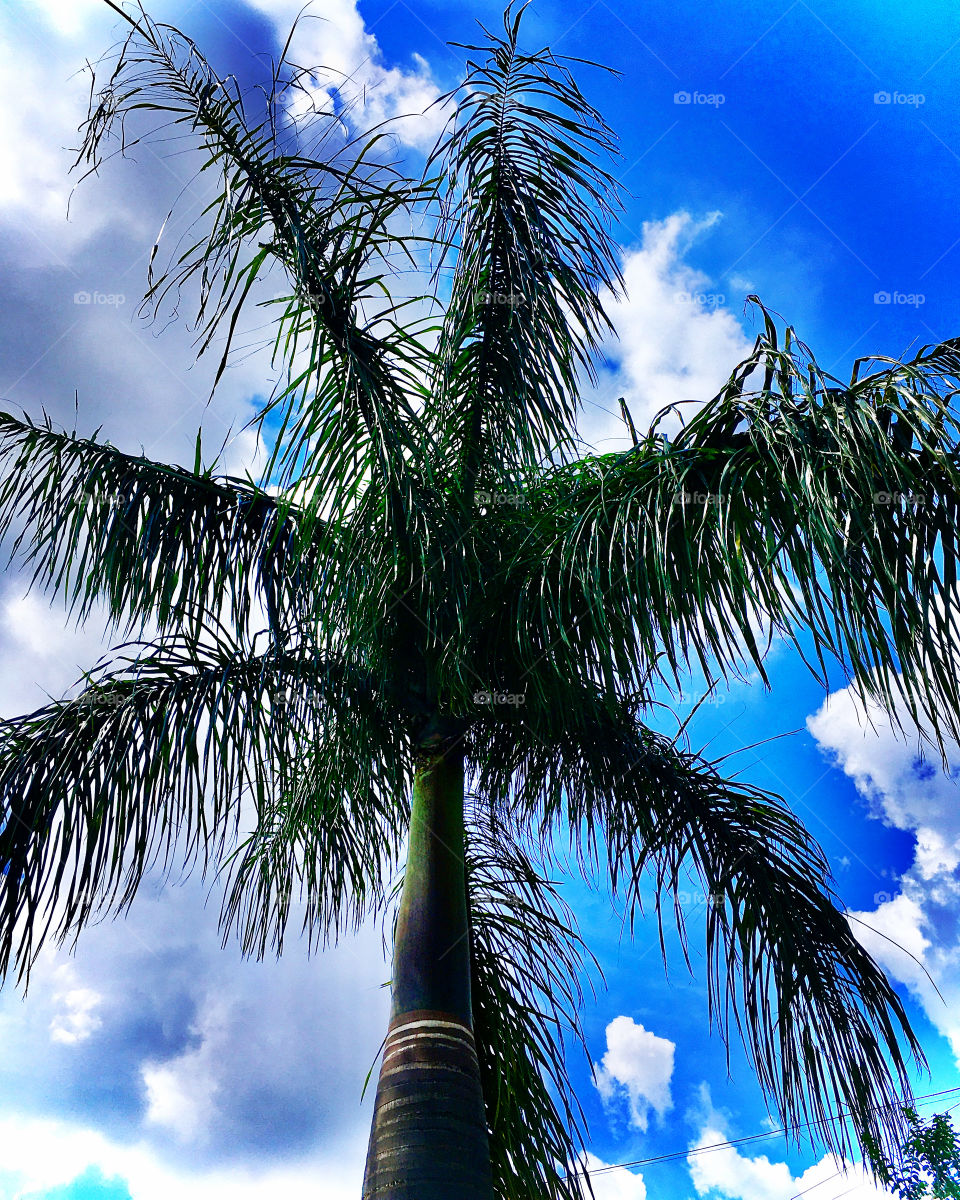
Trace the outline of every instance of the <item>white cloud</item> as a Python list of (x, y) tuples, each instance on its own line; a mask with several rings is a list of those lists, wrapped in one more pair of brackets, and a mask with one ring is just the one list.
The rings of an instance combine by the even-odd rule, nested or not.
[(169, 1129), (180, 1141), (204, 1144), (207, 1140), (213, 1123), (217, 1116), (216, 1097), (220, 1089), (218, 1077), (218, 1061), (231, 1051), (228, 1038), (230, 1027), (226, 1005), (223, 997), (211, 999), (201, 1013), (200, 1020), (191, 1027), (190, 1034), (202, 1038), (200, 1044), (165, 1062), (142, 1064), (141, 1075), (145, 1086), (147, 1103), (144, 1121)]
[[(875, 910), (850, 912), (856, 937), (877, 961), (895, 978), (907, 985), (922, 1005), (930, 1021), (949, 1042), (956, 1061), (960, 1066), (960, 948), (955, 933), (939, 934), (935, 914), (946, 906), (938, 905), (914, 868), (901, 880), (902, 892), (889, 900), (881, 902)], [(952, 906), (954, 920), (947, 922), (947, 930), (956, 928), (956, 907)]]
[[(727, 1197), (731, 1200), (790, 1200), (798, 1194), (810, 1191), (832, 1180), (838, 1193), (855, 1188), (856, 1200), (888, 1200), (890, 1193), (876, 1186), (869, 1174), (859, 1165), (846, 1164), (833, 1155), (826, 1156), (795, 1178), (786, 1163), (772, 1161), (765, 1155), (750, 1157), (741, 1153), (732, 1145), (704, 1152), (688, 1155), (687, 1161), (697, 1194)], [(727, 1135), (720, 1127), (705, 1126), (694, 1148), (714, 1145), (727, 1139)], [(822, 1194), (829, 1200), (831, 1193), (826, 1188)]]
[(60, 1006), (50, 1022), (50, 1034), (53, 1041), (72, 1046), (86, 1040), (101, 1026), (102, 1020), (96, 1011), (102, 1000), (100, 993), (88, 987), (78, 986), (75, 969), (71, 963), (65, 963), (56, 968), (55, 976), (60, 982), (60, 988), (53, 991), (53, 1001)]
[[(646, 1200), (647, 1194), (643, 1176), (627, 1169), (618, 1167), (610, 1170), (608, 1164), (594, 1154), (588, 1153), (586, 1157), (586, 1167), (591, 1173), (591, 1182), (595, 1200)], [(601, 1170), (603, 1174), (594, 1174)]]
[(102, 607), (96, 607), (87, 623), (79, 628), (70, 620), (62, 606), (52, 605), (41, 593), (24, 594), (27, 580), (10, 583), (0, 595), (0, 652), (4, 668), (0, 675), (0, 717), (7, 717), (35, 709), (62, 695), (76, 683), (82, 671), (91, 669), (103, 653), (106, 621)]
[(72, 253), (110, 220), (116, 233), (135, 215), (119, 209), (113, 216), (105, 206), (96, 210), (81, 206), (71, 212), (71, 222), (65, 220), (68, 199), (76, 178), (67, 173), (75, 157), (70, 148), (77, 146), (77, 127), (86, 111), (90, 78), (82, 70), (87, 59), (95, 59), (113, 40), (115, 17), (101, 0), (31, 0), (18, 18), (7, 6), (0, 7), (0, 50), (5, 68), (0, 73), (0, 216), (17, 234), (16, 253), (19, 260), (33, 266), (52, 261), (64, 267)]
[[(679, 410), (686, 420), (717, 393), (735, 366), (749, 354), (753, 346), (722, 295), (706, 276), (683, 260), (692, 243), (715, 225), (722, 215), (714, 211), (698, 221), (687, 211), (678, 211), (662, 220), (644, 222), (641, 247), (625, 252), (622, 263), (627, 299), (617, 302), (606, 292), (603, 301), (620, 338), (605, 342), (604, 353), (616, 369), (613, 378), (601, 376), (601, 386), (595, 398), (588, 395), (582, 433), (586, 440), (604, 450), (623, 448), (630, 444), (615, 400), (623, 395), (641, 434), (658, 411), (669, 403), (684, 401)], [(663, 425), (670, 432), (678, 429), (678, 419), (672, 415)], [(604, 415), (588, 402), (591, 398), (610, 412)]]
[(17, 1116), (0, 1118), (0, 1143), (3, 1147), (3, 1162), (0, 1171), (0, 1200), (17, 1200), (66, 1185), (95, 1169), (108, 1179), (123, 1179), (133, 1200), (169, 1200), (170, 1195), (182, 1200), (260, 1200), (262, 1196), (279, 1195), (295, 1200), (311, 1200), (322, 1192), (326, 1200), (355, 1200), (362, 1175), (365, 1143), (355, 1138), (338, 1145), (333, 1153), (315, 1154), (288, 1165), (267, 1164), (246, 1170), (185, 1171), (162, 1159), (145, 1143), (121, 1144), (91, 1129), (64, 1121)]
[(897, 976), (916, 982), (925, 977), (920, 964), (931, 945), (931, 941), (922, 931), (928, 924), (922, 905), (914, 898), (902, 892), (887, 900), (881, 900), (877, 908), (868, 912), (851, 912), (851, 916), (862, 919), (857, 928), (857, 937), (867, 945), (875, 956), (882, 955), (898, 964)]
[[(344, 117), (356, 130), (368, 129), (391, 117), (388, 130), (406, 144), (421, 150), (430, 150), (449, 110), (440, 104), (430, 108), (441, 92), (423, 55), (413, 54), (413, 70), (386, 66), (376, 37), (367, 31), (355, 0), (328, 0), (314, 17), (309, 14), (300, 21), (291, 48), (291, 60), (305, 67), (318, 69), (315, 83), (305, 82), (309, 96), (301, 94), (291, 109), (298, 116), (312, 108), (330, 112), (335, 92), (338, 112), (344, 102), (348, 107)], [(251, 0), (252, 6), (272, 19), (284, 40), (303, 5), (297, 0)]]
[(15, 588), (9, 588), (0, 609), (0, 628), (19, 649), (37, 657), (62, 661), (65, 654), (69, 654), (75, 649), (76, 643), (73, 630), (62, 622), (47, 600), (37, 593), (20, 594)]
[(83, 932), (72, 956), (46, 947), (33, 970), (25, 1001), (11, 983), (0, 995), (0, 1118), (35, 1115), (93, 1126), (119, 1143), (138, 1143), (158, 1161), (187, 1174), (230, 1169), (238, 1179), (253, 1177), (264, 1162), (293, 1163), (365, 1134), (371, 1114), (373, 1089), (360, 1101), (363, 1080), (376, 1055), (387, 1021), (389, 1004), (379, 931), (369, 926), (332, 949), (308, 958), (296, 935), (298, 915), (282, 960), (241, 961), (234, 943), (222, 950), (216, 921), (219, 896), (197, 879), (162, 888), (151, 874), (124, 920), (98, 922)]
[[(918, 831), (925, 877), (931, 879), (938, 873), (948, 874), (956, 868), (960, 851), (960, 797), (955, 780), (943, 774), (938, 761), (922, 761), (920, 736), (898, 735), (890, 718), (875, 704), (865, 710), (851, 688), (845, 688), (831, 695), (807, 723), (812, 735), (854, 781), (861, 794), (872, 803), (876, 812), (897, 828)], [(960, 764), (960, 748), (954, 742), (947, 747), (952, 761)], [(915, 729), (908, 717), (903, 717), (906, 730)], [(936, 846), (942, 848), (942, 860), (936, 860)]]
[(72, 37), (80, 33), (98, 17), (103, 17), (103, 0), (25, 0), (27, 8), (34, 11), (44, 22), (51, 31), (58, 35)]
[(652, 1033), (628, 1016), (620, 1015), (613, 1019), (606, 1028), (607, 1049), (599, 1065), (595, 1065), (596, 1085), (605, 1103), (612, 1103), (618, 1095), (625, 1094), (628, 1100), (631, 1125), (642, 1130), (647, 1128), (649, 1112), (653, 1108), (661, 1118), (672, 1106), (670, 1087), (674, 1063), (675, 1044)]
[[(853, 1165), (832, 1154), (827, 1155), (794, 1178), (787, 1163), (772, 1161), (767, 1154), (749, 1155), (726, 1143), (732, 1136), (727, 1114), (714, 1108), (708, 1083), (704, 1082), (699, 1086), (697, 1103), (687, 1114), (692, 1123), (699, 1125), (701, 1132), (687, 1157), (687, 1163), (697, 1194), (741, 1200), (792, 1200), (799, 1193), (813, 1192), (831, 1181), (835, 1181), (834, 1193), (844, 1193), (855, 1188), (858, 1200), (888, 1200), (888, 1193), (877, 1187), (859, 1164)], [(826, 1189), (823, 1200), (828, 1200), (832, 1193)], [(766, 1123), (772, 1128), (775, 1123), (769, 1118)]]
[[(897, 731), (892, 720), (874, 705), (867, 711), (849, 687), (832, 694), (818, 712), (809, 717), (806, 724), (821, 747), (852, 779), (879, 819), (916, 836), (915, 861), (899, 882), (899, 889), (884, 882), (875, 895), (875, 909), (851, 914), (855, 933), (873, 956), (896, 978), (907, 985), (922, 1004), (931, 1022), (949, 1041), (956, 1059), (960, 1064), (960, 940), (957, 933), (960, 904), (960, 792), (955, 777), (944, 774), (938, 757), (930, 762), (923, 755), (916, 725), (912, 738)], [(947, 753), (953, 765), (960, 763), (960, 747), (950, 742)], [(903, 717), (906, 730), (912, 728), (908, 717)]]

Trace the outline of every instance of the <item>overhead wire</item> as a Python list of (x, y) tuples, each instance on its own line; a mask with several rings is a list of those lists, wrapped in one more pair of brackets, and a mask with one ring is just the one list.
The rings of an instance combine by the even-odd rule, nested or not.
[[(609, 1164), (590, 1170), (590, 1176), (603, 1174), (618, 1169), (650, 1165), (660, 1162), (690, 1157), (781, 1135), (810, 1127), (816, 1122), (805, 1122), (760, 1133), (668, 1153), (619, 1163)], [(960, 1092), (960, 1085), (943, 1091), (925, 1094), (913, 1097), (916, 1102), (927, 1101)], [(848, 1114), (839, 1114), (829, 1119), (834, 1121), (845, 1119)], [(585, 1173), (585, 1171), (571, 1172), (571, 1176)], [(874, 1111), (885, 1106), (873, 1106)], [(959, 1103), (952, 1107), (960, 1107)]]

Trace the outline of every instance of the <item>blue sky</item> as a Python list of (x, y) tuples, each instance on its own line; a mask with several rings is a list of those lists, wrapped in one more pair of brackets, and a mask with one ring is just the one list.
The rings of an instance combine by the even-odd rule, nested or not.
[[(524, 41), (614, 66), (621, 76), (577, 65), (576, 79), (620, 137), (626, 208), (616, 230), (630, 294), (610, 309), (619, 332), (596, 390), (585, 393), (583, 436), (606, 450), (625, 443), (615, 401), (622, 394), (643, 424), (669, 400), (706, 401), (749, 348), (756, 330), (743, 299), (752, 291), (793, 325), (827, 369), (846, 379), (858, 354), (900, 355), (960, 332), (955, 276), (960, 258), (960, 15), (942, 3), (720, 4), (533, 1), (523, 19)], [(0, 994), (0, 1198), (249, 1197), (280, 1188), (290, 1195), (357, 1196), (370, 1108), (359, 1093), (386, 1026), (386, 972), (377, 928), (313, 959), (292, 939), (281, 962), (245, 963), (234, 947), (220, 951), (214, 900), (196, 877), (175, 888), (151, 879), (127, 919), (89, 929), (73, 955), (44, 955), (25, 1001), (10, 984)], [(209, 447), (226, 441), (225, 469), (256, 467), (259, 448), (240, 429), (273, 378), (262, 352), (238, 362), (209, 406), (210, 364), (195, 365), (185, 324), (146, 326), (135, 316), (151, 244), (177, 193), (191, 179), (190, 162), (154, 146), (83, 185), (67, 212), (69, 147), (84, 113), (87, 81), (75, 72), (109, 46), (118, 28), (100, 0), (14, 0), (0, 10), (0, 398), (72, 426), (76, 390), (79, 428), (163, 460), (192, 464), (197, 425)], [(900, 986), (933, 1068), (920, 1092), (960, 1086), (960, 807), (956, 784), (877, 719), (872, 730), (837, 676), (830, 700), (787, 646), (774, 646), (769, 693), (754, 679), (734, 683), (697, 712), (691, 743), (734, 758), (748, 780), (782, 793), (829, 852), (841, 901), (881, 934), (862, 927), (864, 939)], [(641, 923), (631, 943), (606, 900), (571, 882), (566, 888), (607, 979), (582, 1014), (599, 1090), (582, 1061), (573, 1063), (599, 1163), (640, 1159), (769, 1130), (768, 1113), (742, 1054), (734, 1045), (729, 1079), (722, 1043), (707, 1036), (705, 988), (674, 953), (665, 979), (653, 926)], [(498, 25), (498, 4), (330, 0), (302, 28), (297, 58), (354, 71), (368, 98), (356, 121), (421, 110), (462, 75), (463, 53), (444, 42), (476, 40), (475, 18)], [(881, 1195), (818, 1149), (770, 1141), (598, 1176), (598, 1200), (723, 1197), (784, 1200), (816, 1184), (818, 1200)], [(77, 631), (12, 571), (0, 583), (0, 711), (9, 716), (63, 692), (102, 652), (102, 622)], [(255, 81), (258, 53), (276, 53), (299, 6), (286, 0), (218, 4), (156, 1), (149, 11), (192, 34), (221, 72)], [(428, 116), (397, 125), (412, 172), (437, 131)], [(203, 192), (189, 190), (167, 238), (199, 214)], [(937, 982), (941, 1002), (914, 961), (880, 934), (909, 949)], [(680, 716), (698, 693), (693, 679)]]

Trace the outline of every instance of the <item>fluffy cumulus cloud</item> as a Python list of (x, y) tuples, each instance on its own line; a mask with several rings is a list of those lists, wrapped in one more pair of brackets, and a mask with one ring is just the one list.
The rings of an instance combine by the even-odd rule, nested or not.
[(916, 836), (915, 861), (893, 890), (885, 881), (875, 897), (875, 908), (851, 914), (856, 934), (872, 954), (897, 979), (907, 985), (922, 1004), (930, 1020), (949, 1041), (956, 1059), (960, 1064), (960, 790), (955, 779), (960, 760), (960, 747), (952, 742), (947, 748), (952, 771), (944, 773), (939, 758), (926, 757), (915, 725), (913, 735), (898, 731), (889, 717), (872, 707), (867, 712), (849, 687), (831, 695), (817, 713), (808, 718), (808, 727), (824, 751), (849, 775), (879, 818)]
[[(734, 1200), (789, 1200), (814, 1189), (827, 1200), (848, 1190), (859, 1200), (890, 1200), (891, 1193), (877, 1186), (863, 1167), (846, 1163), (830, 1154), (795, 1177), (786, 1163), (773, 1161), (765, 1155), (750, 1156), (731, 1146), (689, 1154), (687, 1161), (697, 1195)], [(712, 1146), (727, 1139), (727, 1135), (718, 1127), (704, 1126), (694, 1149)], [(827, 1185), (833, 1182), (833, 1193)]]
[[(389, 120), (389, 131), (406, 145), (428, 151), (436, 140), (449, 109), (434, 102), (441, 93), (426, 58), (414, 52), (410, 68), (386, 65), (375, 36), (366, 29), (355, 0), (329, 0), (299, 21), (290, 50), (291, 62), (317, 67), (313, 75), (302, 80), (303, 88), (294, 99), (292, 109), (296, 116), (310, 110), (340, 113), (351, 126), (364, 131)], [(279, 30), (289, 30), (304, 6), (296, 0), (251, 0), (251, 6), (269, 17)]]
[(593, 1154), (586, 1154), (586, 1166), (589, 1172), (595, 1200), (646, 1200), (647, 1193), (643, 1176), (626, 1168), (612, 1166)]
[(364, 1146), (357, 1138), (331, 1146), (324, 1154), (314, 1153), (287, 1164), (266, 1163), (243, 1171), (228, 1167), (186, 1171), (173, 1160), (162, 1158), (144, 1141), (118, 1141), (89, 1126), (48, 1118), (0, 1115), (0, 1146), (4, 1147), (0, 1169), (0, 1200), (35, 1200), (49, 1196), (95, 1196), (100, 1200), (168, 1200), (172, 1195), (185, 1200), (260, 1200), (264, 1196), (282, 1196), (297, 1200), (311, 1200), (320, 1194), (327, 1200), (355, 1200), (362, 1169)]
[[(707, 277), (684, 260), (693, 243), (722, 219), (717, 211), (699, 219), (681, 210), (664, 219), (643, 223), (641, 246), (624, 252), (622, 263), (626, 296), (617, 302), (608, 294), (603, 299), (620, 339), (607, 342), (603, 348), (611, 369), (603, 371), (596, 394), (587, 393), (588, 405), (584, 422), (584, 437), (606, 451), (630, 444), (616, 402), (623, 395), (640, 430), (644, 431), (658, 411), (670, 403), (682, 402), (679, 412), (687, 417), (716, 394), (736, 364), (749, 354), (753, 344), (721, 294)], [(663, 427), (672, 433), (678, 426), (678, 417), (670, 416)]]
[(625, 1098), (628, 1104), (630, 1125), (646, 1131), (650, 1110), (655, 1111), (661, 1117), (673, 1106), (670, 1087), (674, 1064), (675, 1044), (647, 1030), (628, 1016), (621, 1015), (614, 1018), (606, 1028), (607, 1048), (600, 1063), (595, 1065), (596, 1085), (605, 1104), (612, 1105), (620, 1098)]
[(716, 1200), (794, 1200), (799, 1195), (815, 1194), (827, 1200), (849, 1193), (863, 1200), (891, 1200), (890, 1193), (879, 1187), (861, 1165), (848, 1162), (832, 1154), (826, 1155), (795, 1177), (788, 1164), (771, 1159), (767, 1154), (744, 1152), (727, 1142), (735, 1136), (726, 1113), (714, 1108), (708, 1083), (700, 1084), (697, 1104), (686, 1115), (701, 1132), (690, 1147), (687, 1163), (696, 1194)]
[(243, 961), (232, 944), (222, 950), (216, 921), (219, 896), (196, 878), (163, 887), (153, 875), (145, 881), (126, 919), (99, 923), (83, 932), (73, 956), (45, 950), (33, 970), (25, 1002), (10, 981), (0, 996), (0, 1117), (29, 1116), (94, 1128), (118, 1143), (138, 1142), (158, 1160), (178, 1163), (183, 1171), (252, 1170), (259, 1164), (293, 1161), (345, 1140), (361, 1139), (370, 1114), (370, 1094), (361, 1102), (363, 1081), (376, 1056), (387, 1020), (386, 968), (378, 930), (368, 929), (334, 949), (310, 958), (294, 937), (281, 960)]
[(53, 974), (59, 977), (60, 987), (51, 991), (52, 1000), (59, 1006), (49, 1025), (51, 1041), (72, 1045), (87, 1039), (103, 1024), (97, 1010), (102, 1000), (101, 994), (90, 988), (76, 985), (76, 974), (73, 964), (67, 962), (58, 964)]

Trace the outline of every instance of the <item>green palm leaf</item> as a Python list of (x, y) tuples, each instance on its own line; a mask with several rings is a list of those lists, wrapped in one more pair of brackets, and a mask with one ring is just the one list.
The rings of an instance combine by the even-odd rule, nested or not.
[(570, 427), (576, 412), (578, 372), (593, 376), (592, 353), (611, 326), (598, 298), (599, 288), (622, 285), (622, 276), (604, 223), (619, 202), (614, 178), (594, 162), (597, 155), (615, 153), (615, 137), (578, 88), (562, 59), (546, 48), (528, 55), (517, 48), (521, 9), (514, 16), (511, 5), (504, 14), (504, 35), (462, 49), (485, 52), (482, 61), (469, 60), (466, 79), (447, 99), (463, 91), (449, 128), (428, 159), (427, 170), (440, 163), (447, 196), (438, 238), (457, 247), (450, 297), (446, 306), (433, 385), (435, 425), (448, 432), (449, 470), (457, 474), (470, 508), (476, 484), (513, 489), (521, 471), (533, 468), (554, 449), (571, 451)]
[(661, 899), (673, 895), (675, 919), (688, 965), (688, 933), (679, 895), (692, 886), (702, 894), (710, 1012), (725, 1038), (734, 1026), (784, 1125), (803, 1129), (810, 1124), (831, 1148), (849, 1154), (850, 1132), (835, 1119), (838, 1112), (848, 1113), (858, 1140), (868, 1135), (886, 1144), (896, 1135), (897, 1088), (910, 1088), (901, 1038), (920, 1064), (924, 1057), (895, 990), (855, 937), (831, 889), (828, 865), (819, 847), (778, 796), (724, 778), (716, 766), (641, 724), (629, 704), (616, 704), (583, 688), (574, 715), (554, 708), (489, 722), (482, 735), (485, 757), (478, 765), (478, 789), (518, 820), (539, 830), (546, 853), (556, 837), (558, 823), (569, 831), (574, 855), (589, 879), (600, 870), (615, 895), (622, 897), (632, 924), (647, 888), (652, 888), (665, 953)]
[(554, 884), (541, 875), (513, 831), (493, 810), (480, 802), (469, 825), (466, 855), (472, 966), (471, 988), (475, 1030), (489, 1131), (496, 1195), (504, 1200), (525, 1200), (533, 1196), (562, 1200), (582, 1200), (583, 1191), (574, 1180), (586, 1135), (585, 1121), (567, 1076), (565, 1037), (586, 1049), (579, 1020), (584, 962), (598, 966), (580, 938), (573, 917)]
[[(76, 699), (61, 701), (0, 725), (0, 839), (2, 935), (0, 939), (0, 972), (15, 962), (22, 977), (48, 936), (62, 942), (105, 907), (121, 911), (130, 904), (146, 871), (160, 860), (168, 870), (175, 859), (209, 865), (223, 862), (242, 826), (241, 805), (252, 801), (261, 836), (273, 793), (282, 789), (301, 747), (321, 734), (336, 713), (348, 727), (355, 753), (380, 761), (386, 739), (362, 736), (376, 727), (356, 717), (376, 705), (362, 672), (321, 658), (307, 646), (252, 655), (220, 629), (205, 643), (172, 639), (154, 651), (126, 657), (120, 670), (99, 669)], [(330, 910), (319, 893), (311, 903), (327, 922), (335, 921), (351, 879), (348, 863), (341, 863)], [(353, 835), (361, 838), (376, 823), (373, 815)]]
[(232, 932), (237, 932), (243, 953), (263, 957), (271, 949), (280, 955), (295, 905), (302, 909), (301, 933), (310, 945), (327, 944), (380, 910), (387, 899), (386, 885), (398, 865), (403, 838), (410, 821), (409, 797), (413, 767), (406, 726), (389, 703), (380, 702), (370, 681), (324, 708), (322, 719), (297, 740), (297, 754), (280, 762), (281, 774), (274, 790), (258, 794), (255, 828), (223, 863), (226, 885), (222, 916), (224, 945)]
[(245, 481), (198, 469), (194, 472), (127, 454), (106, 443), (55, 430), (49, 420), (40, 425), (0, 411), (0, 537), (16, 532), (10, 556), (33, 566), (33, 583), (62, 596), (80, 620), (86, 617), (97, 600), (106, 600), (113, 623), (142, 627), (152, 619), (162, 628), (191, 628), (207, 612), (221, 609), (239, 628), (248, 628), (258, 600), (275, 623), (302, 620), (322, 561), (328, 575), (336, 544), (326, 523), (309, 519), (292, 503)]
[(923, 348), (907, 363), (881, 359), (881, 370), (843, 386), (824, 373), (789, 328), (782, 348), (768, 313), (752, 357), (736, 368), (724, 389), (695, 415), (671, 442), (655, 426), (635, 450), (588, 459), (558, 470), (524, 494), (525, 504), (501, 515), (510, 567), (501, 594), (515, 597), (513, 615), (523, 660), (533, 664), (548, 646), (559, 673), (639, 685), (652, 666), (674, 686), (694, 664), (708, 675), (753, 665), (767, 681), (756, 626), (762, 622), (803, 650), (803, 636), (813, 634), (814, 671), (826, 687), (828, 661), (840, 662), (857, 688), (895, 714), (901, 698), (913, 719), (928, 718), (936, 734), (957, 736), (960, 695), (950, 647), (957, 643), (957, 558), (960, 553), (960, 466), (957, 418), (951, 404), (960, 376), (960, 341)]
[[(131, 113), (168, 114), (167, 128), (192, 134), (207, 155), (201, 171), (214, 168), (222, 172), (222, 190), (206, 211), (212, 215), (209, 236), (183, 251), (169, 270), (153, 282), (146, 298), (157, 303), (195, 279), (200, 288), (197, 320), (202, 354), (225, 322), (226, 334), (216, 378), (225, 370), (240, 314), (266, 268), (275, 262), (294, 286), (278, 324), (274, 350), (289, 367), (289, 383), (260, 416), (280, 407), (282, 432), (266, 472), (280, 471), (279, 483), (310, 478), (318, 502), (343, 508), (370, 474), (377, 473), (388, 493), (397, 530), (406, 530), (416, 490), (404, 456), (422, 450), (422, 433), (416, 411), (426, 350), (396, 316), (411, 298), (393, 302), (386, 283), (390, 255), (405, 248), (411, 262), (418, 236), (400, 239), (387, 226), (427, 189), (410, 186), (376, 157), (384, 131), (337, 147), (341, 122), (331, 113), (317, 115), (325, 124), (318, 142), (328, 156), (306, 155), (286, 144), (294, 133), (279, 129), (272, 114), (283, 63), (277, 65), (265, 116), (253, 121), (235, 80), (220, 80), (192, 41), (170, 25), (154, 22), (142, 11), (137, 22), (110, 0), (105, 0), (132, 28), (102, 89), (93, 91), (78, 161), (97, 171), (111, 137), (119, 133), (122, 152), (149, 135), (128, 139), (124, 128)], [(325, 438), (334, 425), (340, 453), (330, 456)], [(374, 310), (363, 320), (364, 305)]]

